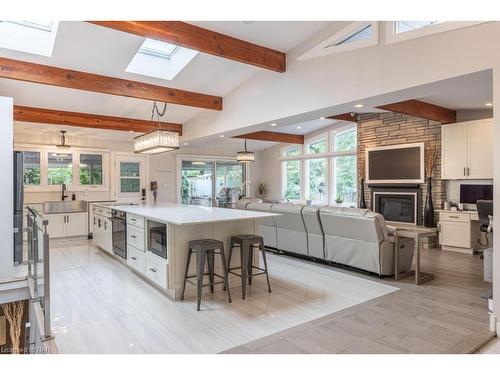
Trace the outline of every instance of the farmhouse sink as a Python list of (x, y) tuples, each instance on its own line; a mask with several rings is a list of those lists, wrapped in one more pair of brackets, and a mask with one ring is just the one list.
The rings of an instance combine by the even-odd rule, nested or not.
[(85, 212), (87, 211), (87, 201), (81, 200), (72, 200), (68, 201), (52, 201), (44, 202), (44, 213), (47, 214), (70, 213)]

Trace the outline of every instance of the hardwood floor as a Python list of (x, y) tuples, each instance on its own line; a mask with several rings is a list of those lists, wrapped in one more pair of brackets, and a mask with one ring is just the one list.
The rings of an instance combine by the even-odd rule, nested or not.
[(482, 281), (482, 261), (476, 256), (432, 249), (422, 251), (422, 270), (436, 274), (436, 279), (420, 286), (415, 286), (411, 277), (398, 282), (388, 279), (382, 280), (385, 284), (400, 287), (397, 291), (315, 320), (226, 351), (226, 353), (473, 353), (493, 337), (494, 333), (490, 332), (486, 301), (480, 299), (480, 295), (492, 286)]
[(264, 276), (256, 277), (246, 299), (242, 301), (239, 281), (231, 283), (232, 304), (226, 303), (225, 294), (219, 291), (212, 295), (205, 289), (202, 302), (202, 311), (196, 312), (196, 297), (187, 297), (185, 301), (173, 302), (125, 266), (102, 251), (94, 248), (89, 241), (69, 242), (55, 242), (51, 243), (51, 286), (52, 298), (51, 311), (53, 330), (60, 353), (217, 353), (344, 309), (397, 290), (396, 287), (381, 283), (377, 278), (362, 278), (333, 269), (318, 267), (314, 263), (299, 262), (295, 259), (270, 254), (268, 258), (272, 290), (271, 295), (267, 291), (267, 286)]

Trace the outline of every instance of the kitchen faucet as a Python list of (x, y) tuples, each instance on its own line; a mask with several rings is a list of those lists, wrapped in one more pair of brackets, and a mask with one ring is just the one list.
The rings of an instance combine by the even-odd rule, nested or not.
[(64, 184), (62, 184), (61, 189), (62, 197), (62, 201), (66, 200), (64, 199), (68, 197), (69, 196), (65, 195), (66, 189), (66, 185)]

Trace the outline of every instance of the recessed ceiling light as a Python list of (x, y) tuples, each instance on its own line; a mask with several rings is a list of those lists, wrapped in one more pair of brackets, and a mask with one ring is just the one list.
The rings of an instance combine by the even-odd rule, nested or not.
[(324, 120), (325, 118), (326, 117), (321, 117), (320, 120)]
[(301, 129), (301, 126), (297, 126), (297, 129)]
[(270, 126), (273, 127), (277, 126), (277, 123), (271, 123)]
[(220, 134), (219, 136), (220, 138), (224, 138), (226, 136), (224, 134)]
[(361, 104), (356, 104), (355, 103), (354, 108), (361, 108), (365, 105)]
[(489, 107), (493, 106), (493, 103), (489, 102), (488, 102), (484, 104), (486, 105), (485, 106)]
[(184, 142), (183, 144), (184, 146), (188, 146), (190, 144), (188, 142)]
[(135, 131), (129, 130), (129, 133), (133, 133)]

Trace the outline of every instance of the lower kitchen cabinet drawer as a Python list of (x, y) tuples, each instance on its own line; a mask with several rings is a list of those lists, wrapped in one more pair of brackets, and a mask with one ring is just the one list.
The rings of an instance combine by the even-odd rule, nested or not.
[(144, 228), (144, 217), (135, 215), (133, 214), (127, 213), (127, 224), (129, 224), (142, 228)]
[(137, 271), (141, 273), (144, 273), (145, 265), (145, 253), (129, 245), (127, 247), (127, 264), (133, 268)]
[(460, 213), (444, 212), (440, 212), (439, 215), (439, 220), (442, 221), (463, 222), (470, 222), (470, 214), (468, 213)]
[(144, 229), (136, 227), (132, 225), (128, 225), (127, 228), (127, 245), (130, 245), (138, 249), (138, 250), (145, 251), (145, 242)]
[(146, 256), (145, 275), (152, 281), (164, 289), (167, 289), (167, 267), (166, 263), (162, 263), (154, 261)]

